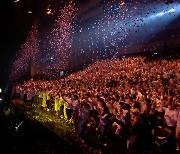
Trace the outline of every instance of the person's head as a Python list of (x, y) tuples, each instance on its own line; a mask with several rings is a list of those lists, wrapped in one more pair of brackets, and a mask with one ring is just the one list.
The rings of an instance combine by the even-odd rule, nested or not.
[(139, 103), (137, 102), (135, 102), (133, 107), (139, 109), (141, 108)]
[(90, 109), (90, 105), (86, 103), (85, 102), (82, 106), (82, 110), (83, 109), (87, 111), (91, 110)]
[(129, 109), (131, 108), (129, 104), (124, 104), (123, 107), (123, 109), (127, 110), (131, 110)]
[(76, 95), (74, 95), (74, 99), (77, 100), (78, 100), (78, 96)]

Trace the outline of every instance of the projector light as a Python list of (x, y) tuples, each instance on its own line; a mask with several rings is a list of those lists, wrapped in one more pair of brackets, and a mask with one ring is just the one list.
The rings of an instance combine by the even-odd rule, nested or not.
[(175, 12), (175, 9), (173, 7), (172, 9), (168, 11), (168, 13), (171, 12)]
[(161, 12), (156, 15), (157, 16), (162, 16), (166, 13), (163, 12)]

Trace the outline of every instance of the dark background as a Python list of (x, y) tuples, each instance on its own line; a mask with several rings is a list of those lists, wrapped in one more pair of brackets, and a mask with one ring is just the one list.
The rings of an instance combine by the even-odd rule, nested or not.
[[(50, 17), (49, 17), (45, 14), (46, 8), (47, 10), (48, 5), (51, 5), (51, 8), (57, 12), (58, 7), (64, 5), (64, 3), (58, 0), (19, 0), (19, 2), (15, 3), (14, 0), (1, 0), (0, 3), (0, 21), (1, 19), (0, 28), (0, 34), (1, 38), (0, 41), (0, 85), (1, 87), (5, 87), (7, 82), (8, 82), (8, 75), (10, 71), (11, 65), (15, 58), (17, 52), (18, 52), (20, 45), (24, 42), (25, 42), (27, 35), (32, 25), (34, 20), (38, 17), (42, 20), (51, 22)], [(79, 2), (80, 8), (81, 8), (79, 13), (80, 17), (85, 20), (85, 23), (91, 16), (91, 14), (94, 14), (93, 9), (96, 3), (97, 4), (102, 4), (103, 0), (76, 0)], [(31, 10), (33, 14), (28, 14), (27, 12)], [(126, 2), (132, 0), (123, 0)], [(67, 3), (69, 1), (65, 0), (63, 0)], [(149, 2), (152, 0), (146, 0)], [(168, 33), (171, 34), (171, 31)], [(165, 3), (165, 0), (161, 0), (164, 1)], [(177, 32), (173, 32), (176, 33), (177, 35)]]
[[(1, 35), (0, 44), (0, 87), (5, 86), (8, 81), (8, 77), (11, 67), (12, 62), (14, 59), (16, 54), (19, 49), (20, 45), (24, 42), (35, 18), (39, 17), (42, 19), (47, 20), (45, 16), (45, 11), (48, 5), (51, 5), (51, 8), (56, 9), (58, 5), (65, 5), (62, 3), (58, 3), (61, 1), (57, 0), (21, 0), (17, 3), (13, 2), (16, 0), (1, 0), (0, 3), (0, 37)], [(86, 2), (87, 4), (89, 0), (78, 0), (80, 5), (81, 4), (86, 4), (82, 6), (87, 8)], [(97, 3), (95, 2), (99, 0), (92, 0), (91, 3)], [(28, 14), (27, 12), (31, 10), (33, 14)], [(69, 1), (65, 0), (66, 4)]]

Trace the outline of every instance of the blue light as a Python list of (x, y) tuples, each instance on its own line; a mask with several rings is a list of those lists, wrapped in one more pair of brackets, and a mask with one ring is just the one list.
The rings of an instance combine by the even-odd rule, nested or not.
[(157, 16), (162, 16), (166, 13), (163, 12), (161, 12), (156, 15)]
[(173, 7), (172, 9), (168, 11), (168, 13), (173, 12), (175, 12), (175, 9)]
[(168, 13), (175, 12), (175, 9), (173, 8), (168, 11), (158, 13), (156, 16), (162, 16)]

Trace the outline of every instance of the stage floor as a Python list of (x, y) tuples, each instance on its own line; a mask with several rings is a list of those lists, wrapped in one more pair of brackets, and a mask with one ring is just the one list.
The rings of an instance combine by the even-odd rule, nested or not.
[(102, 153), (102, 149), (98, 146), (99, 147), (92, 147), (91, 145), (84, 143), (84, 141), (79, 137), (77, 135), (75, 131), (74, 125), (68, 121), (65, 120), (62, 116), (58, 115), (55, 114), (54, 111), (45, 111), (40, 107), (36, 107), (25, 104), (24, 102), (18, 99), (13, 99), (12, 102), (13, 107), (20, 112), (23, 113), (26, 118), (33, 123), (38, 123), (45, 127), (46, 128), (52, 133), (55, 135), (56, 135), (62, 139), (66, 142), (71, 146), (75, 148), (75, 151), (77, 151), (81, 153)]
[(13, 104), (0, 105), (0, 116), (1, 114), (0, 121), (1, 123), (0, 128), (0, 132), (1, 138), (0, 143), (1, 148), (0, 153), (4, 154), (11, 153), (23, 153), (27, 154), (38, 153), (56, 154), (63, 153), (67, 154), (68, 153), (81, 153), (76, 147), (70, 144), (66, 141), (60, 136), (56, 134), (45, 126), (49, 125), (50, 123), (47, 124), (47, 121), (42, 122), (41, 120), (37, 121), (38, 119), (39, 118), (34, 119), (35, 113), (36, 112), (31, 112), (33, 114), (30, 114), (31, 107), (27, 106), (17, 103), (18, 104), (15, 103)]

